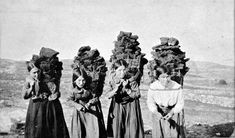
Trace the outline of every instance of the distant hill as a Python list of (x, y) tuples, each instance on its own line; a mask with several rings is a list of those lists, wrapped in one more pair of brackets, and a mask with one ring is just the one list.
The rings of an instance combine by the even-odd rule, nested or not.
[[(224, 79), (230, 81), (234, 81), (234, 67), (232, 66), (223, 65), (215, 63), (210, 62), (196, 61), (191, 61), (187, 62), (187, 66), (191, 69), (189, 71), (186, 75), (186, 77), (203, 77), (215, 79)], [(20, 71), (21, 73), (24, 69), (26, 72), (26, 68), (25, 61), (16, 61), (9, 59), (2, 59), (1, 57), (0, 61), (0, 65), (1, 73), (4, 72), (13, 73), (16, 71)], [(72, 68), (70, 67), (73, 62), (73, 60), (71, 59), (62, 59), (63, 65), (64, 70), (68, 71)], [(109, 65), (110, 67), (110, 62), (106, 61), (108, 67)]]
[(235, 68), (233, 66), (223, 65), (217, 63), (202, 61), (191, 61), (191, 60), (187, 62), (187, 65), (192, 68), (207, 69), (222, 69), (227, 68), (231, 69)]
[(215, 63), (210, 62), (198, 61), (189, 61), (188, 63), (187, 61), (187, 65), (190, 69), (186, 76), (191, 75), (199, 75), (203, 77), (214, 79), (224, 79), (229, 81), (233, 81), (234, 83), (234, 67), (232, 66), (223, 65)]

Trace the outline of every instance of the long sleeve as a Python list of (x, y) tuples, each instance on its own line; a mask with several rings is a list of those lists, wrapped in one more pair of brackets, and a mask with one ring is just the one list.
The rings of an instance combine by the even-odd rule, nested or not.
[(99, 97), (95, 97), (91, 99), (90, 99), (88, 103), (90, 107), (91, 104), (92, 105), (96, 105), (99, 101)]
[(75, 102), (75, 96), (73, 90), (68, 97), (67, 100), (67, 102), (72, 106), (74, 106)]
[(75, 107), (76, 109), (80, 109), (84, 106), (76, 102), (75, 95), (74, 96), (74, 91), (72, 91), (67, 99), (67, 101), (71, 107), (72, 106)]
[(27, 99), (31, 97), (32, 95), (31, 91), (32, 93), (32, 88), (28, 85), (31, 85), (27, 82), (26, 82), (23, 87), (23, 91), (22, 89), (23, 93), (23, 95), (22, 95), (24, 99)]
[(174, 108), (172, 109), (175, 114), (181, 112), (184, 106), (183, 90), (181, 89), (180, 89), (177, 96), (177, 102)]
[(112, 98), (115, 94), (117, 94), (120, 89), (120, 87), (121, 83), (117, 84), (114, 84), (114, 81), (110, 80), (108, 83), (108, 84), (105, 90), (106, 90), (107, 96), (108, 94), (108, 98)]

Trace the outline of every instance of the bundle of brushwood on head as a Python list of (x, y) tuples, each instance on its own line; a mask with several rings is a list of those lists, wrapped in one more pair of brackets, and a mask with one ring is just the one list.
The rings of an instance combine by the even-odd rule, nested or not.
[(156, 78), (156, 74), (155, 72), (158, 66), (164, 66), (171, 70), (171, 79), (177, 82), (182, 85), (183, 85), (183, 78), (185, 74), (190, 70), (188, 69), (190, 68), (186, 67), (186, 63), (189, 59), (190, 58), (185, 58), (185, 52), (182, 52), (180, 49), (179, 41), (176, 39), (171, 37), (171, 38), (166, 37), (162, 37), (160, 38), (161, 44), (157, 45), (152, 48), (154, 50), (151, 52), (153, 59), (154, 60), (149, 61), (148, 68), (150, 70), (149, 75), (152, 81)]
[(86, 78), (86, 84), (90, 85), (88, 86), (87, 86), (95, 96), (99, 97), (102, 93), (105, 79), (107, 69), (105, 60), (104, 59), (100, 54), (98, 50), (96, 49), (91, 50), (91, 47), (89, 46), (82, 46), (78, 51), (77, 56), (75, 56), (74, 60), (72, 65), (73, 73), (75, 73), (79, 70), (80, 70), (84, 71), (86, 75), (85, 80)]
[(62, 63), (57, 56), (60, 53), (50, 48), (48, 48), (42, 47), (40, 51), (39, 55), (33, 55), (32, 59), (29, 61), (32, 63), (39, 69), (39, 74), (40, 88), (42, 93), (47, 91), (51, 92), (48, 94), (54, 94), (52, 99), (56, 99), (56, 98), (60, 97), (59, 86), (60, 88), (60, 81), (62, 74), (62, 69), (63, 71), (62, 64)]
[(131, 80), (136, 80), (139, 85), (140, 83), (140, 81), (143, 74), (143, 70), (145, 63), (146, 65), (148, 61), (145, 57), (144, 59), (145, 54), (143, 53), (141, 53), (141, 49), (139, 46), (140, 43), (137, 41), (138, 37), (137, 35), (132, 35), (132, 33), (130, 32), (126, 32), (120, 31), (120, 33), (117, 37), (117, 41), (113, 42), (115, 43), (115, 47), (112, 51), (113, 54), (110, 59), (110, 62), (114, 63), (116, 60), (121, 59), (125, 59), (128, 64), (128, 70), (129, 76), (132, 76)]

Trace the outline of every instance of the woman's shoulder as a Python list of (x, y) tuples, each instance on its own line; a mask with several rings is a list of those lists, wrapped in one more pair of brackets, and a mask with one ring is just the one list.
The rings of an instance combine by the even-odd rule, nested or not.
[(161, 82), (157, 80), (155, 81), (152, 83), (151, 83), (149, 88), (153, 90), (166, 90), (164, 89), (169, 90), (169, 89), (172, 90), (177, 90), (181, 89), (181, 85), (176, 82), (172, 80), (170, 80), (170, 84), (168, 88), (166, 88), (160, 83)]

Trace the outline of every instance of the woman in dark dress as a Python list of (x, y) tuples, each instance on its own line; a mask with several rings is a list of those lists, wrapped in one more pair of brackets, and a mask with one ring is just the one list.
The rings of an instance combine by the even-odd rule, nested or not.
[(41, 98), (37, 100), (33, 100), (34, 94), (35, 93), (40, 93), (40, 88), (38, 78), (39, 69), (32, 63), (28, 62), (27, 65), (29, 67), (27, 67), (30, 74), (26, 79), (25, 86), (24, 84), (23, 91), (23, 98), (26, 99), (30, 99), (29, 103), (28, 108), (26, 119), (25, 128), (25, 138), (45, 138), (48, 133), (48, 131), (45, 125), (46, 123), (46, 117), (45, 119), (46, 114), (46, 110), (48, 102), (47, 96), (50, 94), (46, 92), (39, 95), (37, 96), (41, 96)]
[(57, 60), (59, 59), (55, 56), (59, 53), (49, 48), (42, 48), (39, 56), (34, 55), (32, 59), (28, 64), (28, 70), (30, 73), (31, 79), (27, 79), (30, 77), (27, 77), (26, 82), (24, 86), (24, 99), (30, 99), (26, 118), (25, 131), (25, 138), (69, 138), (69, 134), (64, 118), (62, 107), (60, 102), (58, 98), (60, 97), (59, 87), (60, 77), (61, 77), (62, 63)]
[[(46, 109), (46, 125), (49, 132), (48, 133), (48, 137), (53, 138), (69, 138), (69, 134), (66, 123), (64, 117), (62, 106), (59, 100), (60, 93), (59, 92), (56, 87), (56, 85), (52, 82), (48, 82), (46, 86), (49, 88), (50, 92), (50, 96), (48, 97), (48, 101)], [(56, 93), (55, 91), (56, 89)]]
[(144, 136), (144, 132), (143, 123), (140, 106), (139, 101), (140, 96), (140, 92), (138, 84), (135, 79), (128, 79), (126, 71), (127, 71), (127, 64), (125, 60), (119, 59), (113, 65), (114, 72), (110, 74), (111, 79), (110, 80), (109, 84), (110, 88), (109, 98), (112, 98), (109, 110), (108, 117), (107, 131), (109, 137), (120, 138), (143, 138)]

